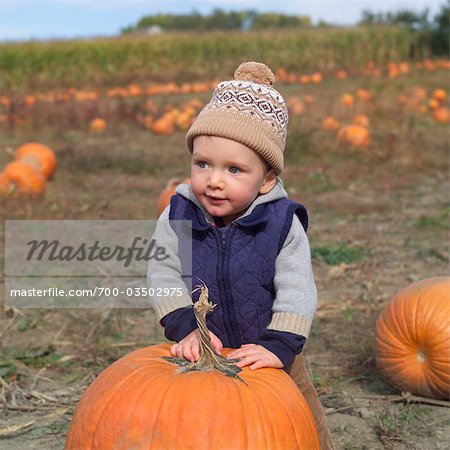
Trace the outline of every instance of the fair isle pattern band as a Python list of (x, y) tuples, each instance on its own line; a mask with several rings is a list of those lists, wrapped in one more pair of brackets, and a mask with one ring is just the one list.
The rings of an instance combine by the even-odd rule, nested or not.
[(276, 91), (266, 86), (247, 81), (237, 80), (221, 82), (217, 85), (212, 98), (208, 105), (204, 108), (204, 112), (211, 111), (215, 109), (235, 111), (255, 117), (259, 119), (273, 129), (280, 137), (284, 143), (286, 140), (286, 135), (288, 120), (288, 113), (283, 97)]

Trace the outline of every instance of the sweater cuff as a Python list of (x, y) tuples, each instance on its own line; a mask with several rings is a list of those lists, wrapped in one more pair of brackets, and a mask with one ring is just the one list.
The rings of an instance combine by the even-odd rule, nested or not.
[(193, 303), (191, 298), (189, 294), (185, 293), (180, 296), (176, 295), (164, 297), (152, 297), (153, 303), (153, 307), (157, 316), (158, 320), (160, 320), (167, 315), (172, 312), (180, 308), (191, 307)]
[(198, 327), (196, 321), (192, 304), (191, 306), (177, 309), (163, 317), (160, 322), (164, 328), (165, 337), (169, 340), (178, 342), (188, 335)]
[(271, 321), (268, 326), (268, 329), (273, 330), (291, 333), (308, 337), (311, 328), (312, 320), (302, 315), (292, 313), (282, 312), (274, 312)]
[(260, 338), (259, 344), (261, 345), (276, 355), (281, 361), (285, 368), (289, 366), (297, 354), (300, 354), (306, 341), (306, 337), (292, 333), (272, 330), (267, 330), (265, 334)]

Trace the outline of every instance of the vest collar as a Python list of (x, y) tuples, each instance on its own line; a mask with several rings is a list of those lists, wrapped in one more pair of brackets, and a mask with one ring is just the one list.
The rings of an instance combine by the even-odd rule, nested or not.
[(236, 223), (240, 226), (245, 227), (252, 227), (260, 224), (265, 223), (269, 220), (270, 216), (269, 203), (265, 203), (257, 206), (254, 209), (250, 214), (240, 219), (237, 219)]
[[(270, 211), (268, 207), (268, 203), (257, 205), (250, 214), (240, 219), (237, 219), (234, 223), (241, 227), (251, 227), (268, 222), (270, 215)], [(186, 216), (186, 220), (191, 220), (193, 230), (203, 231), (213, 226), (207, 222), (200, 208), (189, 200), (188, 205), (189, 205)]]

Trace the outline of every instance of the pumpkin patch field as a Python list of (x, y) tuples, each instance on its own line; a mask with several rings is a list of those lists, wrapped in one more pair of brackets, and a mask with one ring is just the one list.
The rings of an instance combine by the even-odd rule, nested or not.
[[(48, 47), (8, 47), (6, 71), (0, 94), (0, 239), (4, 242), (5, 220), (126, 220), (157, 219), (168, 191), (189, 177), (189, 158), (183, 136), (201, 109), (205, 106), (219, 80), (233, 78), (232, 68), (242, 61), (265, 57), (276, 77), (275, 85), (287, 102), (290, 118), (282, 179), (290, 197), (308, 207), (310, 222), (308, 231), (319, 304), (306, 349), (313, 377), (337, 449), (447, 449), (450, 426), (447, 389), (450, 370), (448, 359), (449, 325), (439, 312), (448, 310), (450, 291), (442, 279), (449, 274), (449, 61), (430, 57), (419, 49), (410, 53), (408, 38), (393, 32), (388, 42), (377, 42), (385, 51), (374, 51), (372, 34), (366, 39), (345, 39), (352, 44), (327, 51), (326, 40), (305, 38), (303, 51), (290, 33), (282, 38), (291, 45), (285, 53), (259, 51), (264, 42), (251, 35), (242, 38), (247, 44), (228, 48), (226, 63), (221, 67), (204, 40), (195, 51), (195, 40), (182, 37), (170, 58), (163, 58), (170, 38), (160, 38), (161, 51), (154, 51), (142, 64), (125, 60), (123, 73), (118, 69), (127, 49), (135, 46), (137, 54), (144, 54), (143, 38), (117, 41), (117, 48), (109, 65), (106, 51), (114, 46), (114, 41), (98, 41), (98, 52), (86, 48), (86, 59), (81, 58), (83, 43), (54, 43), (61, 55), (60, 70)], [(123, 356), (147, 346), (167, 343), (151, 309), (18, 309), (2, 304), (0, 319), (0, 449), (63, 449), (77, 402), (99, 373)], [(437, 371), (428, 377), (412, 364), (395, 361), (396, 329), (422, 337), (415, 361), (427, 361), (428, 335), (434, 337)], [(439, 282), (439, 299), (426, 314), (427, 322), (414, 318), (426, 278)], [(14, 54), (42, 56), (41, 64), (15, 66)], [(415, 300), (385, 309), (393, 298), (403, 300), (408, 295)], [(77, 55), (73, 67), (66, 61), (70, 52)], [(246, 417), (242, 427), (251, 426), (252, 418)], [(222, 406), (230, 415), (232, 404)], [(304, 53), (295, 63), (295, 52)], [(0, 280), (3, 293), (4, 272)], [(401, 308), (398, 318), (392, 313)]]

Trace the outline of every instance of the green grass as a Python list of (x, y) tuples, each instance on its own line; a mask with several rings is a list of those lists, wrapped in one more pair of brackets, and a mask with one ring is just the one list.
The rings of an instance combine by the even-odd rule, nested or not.
[(323, 262), (329, 265), (338, 265), (342, 263), (348, 264), (361, 261), (365, 256), (369, 254), (369, 250), (364, 248), (352, 246), (346, 243), (332, 243), (321, 246), (312, 245), (311, 250), (312, 258)]
[(439, 215), (435, 216), (430, 216), (425, 214), (421, 215), (418, 219), (413, 222), (413, 227), (420, 230), (425, 229), (433, 229), (435, 228), (450, 229), (450, 208), (445, 208)]

